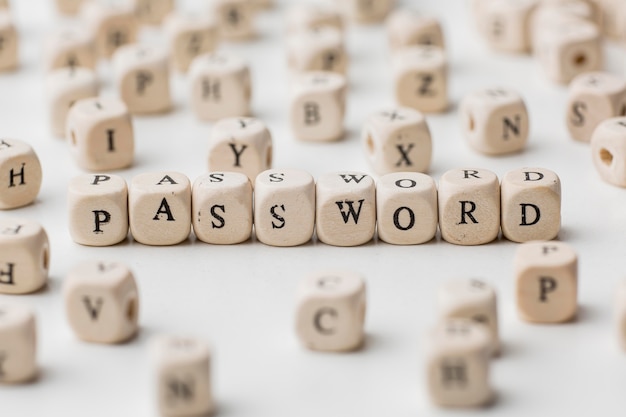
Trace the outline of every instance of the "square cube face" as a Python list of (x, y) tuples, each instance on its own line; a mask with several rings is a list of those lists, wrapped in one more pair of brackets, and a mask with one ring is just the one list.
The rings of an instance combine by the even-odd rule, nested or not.
[(515, 91), (498, 87), (475, 92), (467, 96), (461, 104), (461, 116), (464, 133), (471, 147), (480, 152), (490, 155), (506, 154), (521, 151), (526, 145), (529, 134), (529, 118), (526, 106), (521, 96)]
[(619, 117), (606, 120), (600, 123), (593, 133), (591, 141), (591, 150), (593, 162), (597, 172), (604, 181), (610, 184), (621, 187), (626, 187), (626, 117)]
[(311, 274), (303, 280), (298, 290), (296, 320), (296, 332), (302, 344), (311, 350), (326, 351), (348, 351), (357, 349), (362, 345), (364, 337), (364, 325), (366, 305), (366, 293), (365, 282), (359, 274), (348, 271), (324, 271)]
[(75, 242), (83, 245), (94, 246), (108, 246), (117, 244), (126, 239), (129, 227), (128, 216), (128, 190), (124, 178), (109, 174), (86, 174), (73, 178), (70, 182), (68, 188), (68, 205), (70, 234)]
[(71, 154), (78, 165), (84, 169), (94, 171), (104, 171), (122, 169), (130, 166), (134, 159), (134, 135), (132, 121), (126, 105), (121, 101), (115, 98), (106, 98), (92, 98), (80, 100), (73, 105), (68, 115), (66, 136), (69, 140)]
[(213, 13), (217, 20), (220, 34), (220, 37), (230, 40), (243, 40), (252, 38), (255, 34), (255, 27), (254, 22), (256, 15), (256, 11), (252, 2), (245, 0), (213, 0)]
[(252, 186), (246, 174), (231, 172), (212, 172), (203, 175), (194, 181), (192, 193), (192, 215), (194, 232), (197, 238), (204, 242), (214, 244), (234, 244), (243, 242), (249, 239), (252, 231), (253, 219)]
[(70, 271), (64, 283), (64, 294), (66, 314), (71, 327), (79, 338), (88, 342), (101, 343), (118, 343), (126, 341), (137, 333), (138, 325), (139, 296), (135, 280), (131, 272), (127, 267), (120, 263), (97, 261), (88, 261), (78, 265)]
[(93, 31), (98, 55), (103, 58), (110, 58), (118, 48), (124, 45), (136, 42), (138, 28), (133, 8), (130, 4), (91, 2), (87, 2), (81, 9), (81, 17), (87, 26)]
[(318, 239), (324, 243), (336, 246), (357, 246), (367, 243), (373, 238), (376, 226), (376, 212), (375, 187), (374, 180), (368, 175), (356, 172), (339, 172), (322, 175), (318, 178), (316, 189), (316, 231)]
[(94, 69), (96, 64), (96, 55), (95, 44), (88, 31), (80, 27), (65, 27), (47, 36), (45, 43), (44, 56), (45, 66), (48, 71), (65, 67), (82, 67)]
[(36, 358), (37, 344), (35, 316), (29, 308), (20, 304), (2, 302), (0, 306), (0, 383), (22, 383), (32, 381), (37, 376), (37, 363)]
[(160, 336), (152, 342), (151, 350), (154, 369), (156, 403), (161, 414), (169, 416), (192, 416), (209, 415), (215, 409), (211, 390), (211, 380), (210, 376), (211, 364), (211, 354), (209, 346), (205, 342), (195, 339), (182, 337)]
[(310, 72), (302, 74), (293, 82), (290, 109), (290, 119), (293, 134), (300, 140), (315, 141), (332, 141), (340, 139), (344, 133), (345, 96), (346, 92), (346, 79), (342, 75), (325, 72)]
[(398, 108), (400, 109), (385, 110), (370, 116), (366, 122), (361, 136), (365, 152), (376, 172), (380, 174), (387, 174), (393, 172), (426, 172), (430, 166), (432, 154), (432, 142), (430, 132), (425, 119), (421, 113), (415, 110), (407, 108)]
[(507, 239), (517, 242), (526, 242), (534, 240), (550, 240), (556, 238), (560, 230), (561, 222), (561, 183), (557, 174), (549, 170), (541, 168), (521, 168), (509, 172), (503, 177), (501, 185), (501, 226), (503, 234)]
[(422, 112), (442, 112), (448, 108), (447, 77), (447, 61), (444, 53), (440, 48), (433, 46), (411, 46), (398, 51), (393, 58), (395, 94), (397, 105), (409, 107)]
[(18, 34), (13, 24), (12, 19), (8, 11), (0, 11), (0, 71), (13, 69), (17, 67), (19, 63), (18, 56)]
[(299, 32), (290, 37), (287, 44), (288, 50), (288, 63), (291, 70), (297, 72), (303, 72), (320, 71), (333, 72), (345, 75), (348, 65), (348, 56), (346, 52), (344, 44), (343, 33), (338, 29), (330, 27), (323, 27), (313, 30)]
[(305, 171), (289, 169), (285, 170), (274, 169), (263, 172), (257, 176), (255, 183), (254, 224), (257, 239), (265, 244), (275, 246), (296, 246), (309, 242), (313, 235), (315, 220), (315, 182), (312, 176)]
[(159, 25), (167, 15), (174, 10), (174, 0), (133, 0), (135, 11), (135, 15), (139, 23), (150, 25)]
[(16, 219), (5, 218), (0, 220), (0, 293), (9, 294), (23, 294), (35, 292), (46, 285), (49, 267), (49, 242), (45, 230), (37, 223), (23, 219)]
[(0, 139), (0, 209), (11, 209), (24, 206), (33, 202), (40, 191), (42, 179), (42, 171), (39, 159), (33, 149), (26, 143), (22, 141), (14, 139)]
[(534, 0), (494, 0), (496, 1), (486, 2), (481, 13), (481, 24), (486, 38), (491, 48), (498, 51), (520, 53), (528, 52), (531, 47), (531, 19), (538, 3)]
[(444, 37), (440, 22), (435, 18), (423, 15), (411, 9), (398, 9), (389, 16), (386, 23), (390, 47), (393, 52), (405, 47), (419, 45), (433, 45), (438, 47), (444, 49)]
[(139, 242), (148, 245), (162, 246), (173, 245), (180, 243), (188, 238), (191, 230), (191, 186), (188, 178), (182, 174), (174, 172), (157, 172), (140, 174), (133, 178), (129, 190), (129, 208), (130, 228), (134, 239)]
[(170, 47), (170, 58), (173, 65), (178, 71), (186, 72), (194, 59), (198, 56), (212, 52), (217, 47), (218, 39), (217, 27), (215, 22), (210, 16), (206, 15), (197, 16), (193, 15), (172, 14), (165, 20), (165, 29), (167, 33)]
[(197, 56), (193, 61), (190, 69), (192, 105), (195, 114), (201, 120), (216, 120), (233, 117), (244, 117), (249, 115), (250, 111), (251, 89), (250, 72), (247, 64), (241, 59), (235, 56), (221, 53), (211, 53)]
[(415, 173), (392, 173), (381, 177), (377, 184), (376, 194), (377, 206), (378, 238), (388, 243), (402, 245), (418, 244), (427, 242), (434, 238), (437, 230), (438, 221), (437, 192), (434, 180), (425, 174)]
[(448, 242), (460, 245), (478, 245), (488, 243), (497, 238), (500, 228), (500, 185), (497, 177), (493, 172), (483, 169), (455, 169), (445, 173), (440, 180), (438, 197), (439, 205), (439, 219), (442, 238)]
[(523, 320), (538, 323), (559, 323), (569, 321), (575, 317), (577, 309), (577, 256), (572, 248), (561, 242), (530, 242), (519, 246), (515, 257), (514, 264), (516, 280), (516, 293), (518, 314)]
[(209, 143), (208, 167), (209, 171), (223, 171), (238, 172), (247, 175), (252, 183), (258, 174), (270, 168), (272, 163), (272, 138), (269, 131), (261, 120), (252, 118), (239, 117), (220, 120), (213, 126)]

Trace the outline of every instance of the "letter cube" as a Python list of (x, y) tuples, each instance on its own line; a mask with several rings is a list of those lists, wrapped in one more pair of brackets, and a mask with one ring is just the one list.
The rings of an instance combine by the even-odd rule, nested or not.
[(0, 208), (1, 210), (21, 207), (32, 203), (36, 198), (40, 190), (42, 181), (42, 169), (37, 155), (30, 145), (23, 141), (12, 139), (0, 139)]
[(348, 56), (344, 44), (343, 35), (340, 30), (332, 27), (322, 27), (311, 30), (297, 32), (289, 37), (287, 43), (287, 56), (289, 67), (292, 71), (297, 72), (322, 71), (335, 72), (343, 75), (347, 72)]
[(541, 168), (521, 168), (509, 172), (502, 178), (501, 187), (501, 226), (504, 237), (515, 242), (526, 242), (536, 240), (550, 240), (556, 238), (560, 230), (561, 220), (561, 183), (557, 174), (549, 170)]
[(216, 24), (211, 16), (207, 15), (186, 15), (178, 13), (172, 13), (165, 21), (165, 29), (168, 38), (170, 59), (173, 67), (180, 72), (187, 72), (194, 58), (198, 56), (212, 52), (216, 49), (218, 41), (218, 34)]
[(1, 302), (0, 307), (0, 384), (7, 383), (11, 384), (28, 382), (36, 378), (38, 373), (37, 360), (37, 345), (36, 322), (33, 312), (26, 306), (19, 304)]
[(313, 235), (315, 220), (315, 182), (312, 176), (305, 171), (292, 169), (274, 169), (262, 172), (256, 177), (254, 192), (254, 221), (256, 236), (259, 241), (265, 244), (273, 246), (294, 246), (301, 245), (310, 241)]
[(621, 187), (626, 187), (626, 117), (619, 117), (606, 120), (599, 124), (592, 135), (591, 144), (591, 150), (593, 162), (597, 172), (604, 181), (610, 184)]
[[(580, 18), (596, 24), (600, 24), (600, 14), (593, 2), (585, 0), (557, 0), (540, 3), (533, 14), (531, 22), (531, 34), (534, 37), (537, 32), (540, 32), (542, 27), (549, 25), (551, 20), (567, 17)], [(532, 42), (535, 43), (537, 39)]]
[(537, 0), (492, 0), (484, 2), (479, 19), (479, 25), (491, 49), (498, 51), (505, 52), (522, 53), (529, 52), (532, 46), (531, 25), (532, 18), (537, 6)]
[(332, 141), (340, 139), (344, 133), (344, 122), (346, 102), (346, 80), (344, 76), (335, 73), (321, 72), (310, 72), (298, 75), (291, 87), (290, 117), (292, 132), (297, 139), (308, 141)]
[(93, 70), (87, 68), (69, 67), (65, 67), (50, 72), (46, 79), (46, 87), (47, 93), (49, 118), (52, 135), (63, 138), (66, 133), (66, 125), (67, 115), (70, 109), (75, 102), (81, 99), (98, 96), (98, 82), (96, 74)]
[(188, 178), (182, 174), (174, 172), (155, 172), (140, 174), (134, 177), (129, 188), (129, 213), (130, 229), (134, 239), (143, 244), (157, 246), (174, 245), (180, 243), (188, 238), (191, 230), (191, 186)]
[(433, 45), (445, 50), (444, 36), (439, 20), (431, 16), (422, 15), (411, 9), (404, 8), (394, 11), (387, 19), (386, 26), (390, 49), (394, 52), (406, 47), (421, 45)]
[(435, 181), (424, 173), (393, 173), (382, 176), (376, 186), (378, 233), (379, 239), (390, 244), (403, 245), (411, 245), (424, 243), (433, 239), (437, 231), (438, 219), (437, 192)]
[(81, 9), (81, 18), (86, 27), (92, 31), (92, 38), (95, 39), (96, 51), (101, 58), (110, 58), (119, 47), (136, 42), (138, 27), (133, 8), (131, 4), (117, 2), (110, 2), (88, 1)]
[(316, 231), (318, 240), (324, 243), (335, 246), (357, 246), (367, 243), (373, 238), (376, 227), (376, 201), (374, 180), (368, 175), (357, 172), (338, 172), (321, 175), (318, 179), (316, 186)]
[(393, 172), (427, 172), (430, 166), (432, 154), (432, 142), (429, 128), (425, 119), (421, 113), (409, 108), (401, 108), (381, 111), (374, 114), (367, 119), (361, 136), (366, 155), (377, 174), (385, 174)]
[(25, 294), (37, 291), (46, 285), (48, 276), (50, 253), (48, 237), (42, 226), (35, 222), (23, 219), (3, 218), (0, 222), (0, 294)]
[(600, 123), (609, 118), (626, 116), (626, 79), (608, 73), (596, 72), (580, 74), (569, 84), (569, 95), (567, 107), (567, 126), (572, 138), (584, 142), (590, 142), (593, 132)]
[(574, 250), (565, 243), (553, 241), (549, 242), (534, 241), (522, 244), (518, 248), (515, 255), (514, 264), (517, 308), (519, 317), (526, 321), (537, 323), (556, 323), (567, 322), (575, 317), (577, 310), (577, 256)]
[(198, 119), (212, 121), (230, 117), (245, 116), (250, 115), (251, 87), (250, 71), (247, 64), (238, 57), (217, 52), (198, 56), (192, 62), (190, 70), (192, 104), (192, 108)]
[(286, 21), (287, 33), (290, 35), (303, 31), (315, 30), (324, 27), (332, 27), (343, 32), (344, 26), (343, 17), (337, 8), (326, 4), (297, 4), (290, 7), (286, 14)]
[(356, 350), (362, 346), (364, 341), (364, 327), (366, 308), (366, 287), (365, 282), (359, 274), (351, 271), (330, 270), (309, 274), (300, 284), (297, 295), (296, 332), (301, 343), (309, 349), (318, 351), (337, 352)]
[(457, 318), (443, 321), (428, 334), (426, 356), (426, 380), (430, 399), (436, 405), (443, 407), (475, 407), (487, 405), (493, 399), (493, 394), (490, 384), (490, 367), (489, 357), (491, 346), (491, 338), (487, 327), (468, 319)]
[(51, 71), (58, 68), (69, 67), (83, 67), (91, 69), (95, 68), (97, 62), (96, 51), (94, 41), (88, 31), (79, 27), (64, 27), (48, 35), (45, 40), (44, 56), (45, 66), (46, 70)]
[(175, 0), (132, 0), (134, 7), (136, 19), (139, 23), (149, 25), (158, 25), (162, 23), (165, 17), (173, 11), (175, 7)]
[(448, 242), (459, 245), (479, 245), (491, 242), (497, 238), (500, 228), (500, 185), (497, 177), (493, 172), (483, 169), (455, 169), (447, 172), (441, 177), (439, 184), (438, 202), (439, 206), (439, 221), (442, 238)]
[(19, 39), (18, 38), (18, 33), (13, 23), (13, 20), (9, 11), (0, 11), (0, 71), (5, 71), (14, 69), (19, 65), (18, 46)]
[(71, 179), (68, 188), (68, 198), (69, 229), (72, 239), (77, 243), (89, 246), (109, 246), (117, 244), (126, 239), (129, 230), (128, 211), (128, 189), (124, 178), (109, 174), (84, 174)]
[(0, 0), (0, 10), (10, 9), (10, 7), (9, 0)]
[(492, 88), (477, 91), (468, 95), (463, 99), (460, 110), (462, 127), (465, 137), (472, 148), (482, 153), (490, 155), (498, 155), (518, 152), (526, 146), (529, 134), (529, 115), (525, 104), (521, 96), (516, 91), (500, 88)]
[(70, 151), (75, 161), (81, 168), (93, 171), (106, 171), (126, 168), (132, 165), (134, 157), (134, 137), (132, 121), (126, 105), (120, 99), (105, 97), (96, 97), (77, 101), (71, 108), (67, 118), (66, 135), (70, 142)]
[(78, 14), (82, 7), (85, 2), (84, 0), (55, 0), (56, 9), (60, 14), (67, 15), (74, 15)]
[(343, 4), (345, 12), (350, 18), (352, 20), (361, 24), (369, 24), (383, 21), (394, 6), (396, 0), (343, 0), (339, 3)]
[(258, 174), (270, 168), (272, 164), (272, 136), (262, 120), (251, 118), (230, 118), (221, 120), (213, 126), (209, 142), (208, 171), (224, 171), (239, 172), (247, 175), (252, 183)]
[(500, 352), (500, 344), (498, 326), (497, 301), (495, 290), (488, 284), (478, 279), (458, 279), (447, 282), (439, 288), (438, 297), (438, 303), (439, 315), (442, 320), (455, 319), (468, 319), (485, 326), (489, 331), (491, 341), (490, 344), (490, 350), (495, 356)]
[(221, 38), (231, 40), (246, 40), (252, 38), (255, 34), (255, 27), (254, 23), (257, 10), (253, 3), (249, 0), (212, 0), (212, 12), (217, 21)]
[(626, 350), (626, 281), (622, 280), (619, 284), (615, 296), (614, 305), (615, 327), (617, 339), (620, 347), (624, 350)]
[(395, 97), (398, 105), (412, 108), (424, 112), (442, 112), (448, 109), (447, 76), (447, 60), (442, 49), (435, 46), (425, 45), (421, 45), (403, 48), (394, 54), (392, 61)]
[(183, 337), (161, 336), (153, 341), (151, 347), (151, 353), (155, 374), (155, 394), (159, 412), (163, 415), (176, 417), (208, 415), (212, 413), (214, 409), (210, 375), (211, 363), (211, 352), (208, 344), (197, 339)]
[(214, 244), (235, 244), (243, 242), (249, 239), (252, 231), (253, 218), (252, 186), (247, 175), (234, 172), (211, 172), (198, 177), (192, 187), (192, 217), (194, 233), (198, 239), (204, 242)]
[(65, 308), (68, 321), (76, 336), (85, 341), (95, 343), (112, 344), (124, 342), (133, 337), (138, 331), (139, 297), (138, 289), (132, 272), (123, 264), (114, 262), (94, 261), (87, 261), (79, 264), (70, 271), (63, 285)]
[(561, 83), (567, 83), (580, 74), (588, 72), (601, 70), (603, 65), (603, 56), (600, 32), (594, 24), (583, 19), (569, 17), (555, 19), (538, 29), (536, 37), (537, 41), (536, 52), (539, 61), (548, 78), (554, 82)]
[(130, 44), (119, 48), (115, 53), (113, 65), (116, 74), (118, 93), (132, 114), (142, 114), (163, 113), (169, 111), (172, 106), (170, 94), (168, 59), (166, 52), (159, 49), (137, 44)]

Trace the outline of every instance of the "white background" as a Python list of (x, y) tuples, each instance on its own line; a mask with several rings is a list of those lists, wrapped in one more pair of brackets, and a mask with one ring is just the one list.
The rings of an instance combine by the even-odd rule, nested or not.
[[(42, 40), (47, 32), (65, 22), (54, 14), (51, 0), (13, 1), (21, 35), (22, 67), (15, 73), (0, 74), (0, 135), (30, 141), (40, 156), (44, 172), (43, 188), (34, 206), (0, 213), (0, 217), (24, 217), (41, 222), (48, 231), (52, 249), (50, 283), (41, 293), (25, 296), (0, 296), (0, 301), (21, 301), (35, 308), (38, 317), (41, 377), (35, 384), (0, 387), (0, 416), (60, 416), (69, 417), (154, 416), (147, 344), (154, 335), (164, 333), (197, 336), (213, 343), (215, 353), (213, 381), (220, 416), (272, 417), (464, 415), (478, 413), (512, 416), (601, 416), (622, 415), (626, 404), (626, 356), (617, 348), (611, 315), (614, 287), (624, 274), (626, 218), (626, 191), (603, 183), (593, 169), (588, 145), (570, 140), (564, 125), (566, 88), (549, 83), (532, 57), (494, 54), (477, 37), (464, 2), (459, 0), (413, 1), (418, 9), (437, 14), (444, 22), (450, 60), (451, 112), (427, 117), (435, 143), (431, 175), (438, 179), (448, 168), (483, 167), (502, 175), (507, 171), (524, 166), (541, 166), (558, 172), (563, 184), (563, 228), (558, 238), (574, 246), (580, 254), (580, 312), (575, 323), (555, 326), (525, 324), (515, 316), (512, 261), (517, 245), (502, 239), (480, 247), (459, 247), (437, 239), (425, 245), (398, 247), (375, 241), (356, 248), (338, 248), (315, 242), (296, 248), (271, 248), (253, 240), (237, 246), (214, 246), (191, 240), (175, 247), (148, 247), (131, 241), (109, 248), (80, 247), (69, 238), (65, 199), (68, 180), (81, 172), (70, 158), (66, 144), (49, 133), (41, 62)], [(275, 167), (301, 167), (316, 176), (326, 172), (349, 169), (370, 172), (358, 135), (367, 115), (393, 103), (391, 75), (385, 33), (382, 26), (350, 27), (347, 40), (351, 57), (346, 139), (332, 144), (301, 143), (293, 139), (287, 122), (288, 94), (281, 6), (258, 18), (259, 37), (254, 42), (221, 46), (249, 59), (253, 75), (253, 113), (268, 124), (275, 140)], [(436, 321), (434, 297), (439, 284), (456, 277), (481, 277), (495, 286), (499, 294), (503, 355), (493, 362), (492, 375), (498, 399), (492, 407), (479, 411), (446, 411), (431, 407), (426, 396), (422, 352), (424, 332)], [(102, 346), (80, 342), (69, 329), (63, 312), (62, 282), (69, 269), (84, 258), (124, 261), (134, 270), (141, 293), (141, 332), (136, 340), (121, 346)], [(294, 292), (302, 276), (313, 270), (334, 267), (354, 269), (364, 274), (368, 285), (367, 343), (363, 351), (347, 354), (309, 353), (298, 344), (293, 331)], [(135, 117), (137, 152), (134, 168), (119, 173), (128, 180), (140, 172), (176, 169), (194, 179), (205, 171), (209, 124), (197, 122), (190, 111), (187, 78), (177, 74), (171, 80), (176, 109), (163, 117)], [(514, 156), (491, 158), (472, 152), (461, 135), (456, 106), (464, 94), (480, 87), (514, 87), (524, 95), (531, 115), (531, 136), (527, 150)], [(607, 69), (622, 75), (623, 50), (607, 44)], [(115, 94), (111, 67), (104, 63), (100, 69), (104, 95)], [(161, 43), (162, 34), (155, 30), (142, 33), (143, 42)]]

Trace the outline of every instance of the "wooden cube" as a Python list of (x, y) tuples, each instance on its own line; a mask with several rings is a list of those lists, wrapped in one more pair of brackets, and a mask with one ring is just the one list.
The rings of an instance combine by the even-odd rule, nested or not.
[(297, 139), (308, 141), (333, 141), (338, 140), (344, 135), (344, 122), (346, 103), (346, 80), (344, 76), (335, 73), (321, 72), (310, 72), (298, 75), (291, 87), (290, 119), (292, 132)]
[(424, 173), (393, 173), (382, 176), (376, 186), (378, 234), (379, 239), (390, 244), (403, 245), (411, 245), (424, 243), (434, 239), (437, 230), (438, 220), (437, 191), (434, 180)]
[(447, 172), (441, 177), (439, 184), (438, 202), (439, 206), (439, 221), (442, 238), (448, 242), (459, 245), (478, 245), (488, 243), (497, 238), (500, 228), (500, 185), (497, 177), (493, 172), (483, 169), (455, 169)]
[(558, 0), (556, 1), (545, 1), (539, 4), (535, 10), (531, 19), (531, 35), (534, 37), (535, 32), (540, 32), (542, 27), (549, 25), (551, 20), (567, 17), (578, 18), (583, 19), (598, 25), (600, 24), (601, 16), (600, 12), (593, 2), (585, 0)]
[(0, 11), (0, 71), (5, 71), (15, 69), (19, 64), (19, 47), (18, 49), (19, 39), (18, 34), (9, 11)]
[(272, 137), (266, 126), (261, 120), (252, 118), (230, 118), (221, 120), (213, 125), (209, 142), (208, 163), (208, 171), (227, 171), (244, 173), (253, 182), (258, 174), (270, 168), (272, 164)]
[(591, 149), (592, 157), (596, 170), (602, 179), (607, 183), (621, 187), (626, 187), (626, 117), (618, 117), (605, 120), (599, 124), (592, 135), (591, 144)]
[(1, 302), (0, 307), (0, 384), (12, 384), (29, 382), (36, 378), (38, 373), (37, 358), (37, 337), (35, 316), (31, 309), (21, 304)]
[(250, 104), (252, 91), (249, 67), (246, 62), (233, 55), (219, 52), (197, 56), (192, 62), (190, 70), (192, 108), (198, 119), (212, 121), (230, 117), (241, 117), (250, 115)]
[(479, 20), (479, 26), (491, 49), (502, 52), (523, 53), (530, 51), (532, 44), (531, 25), (533, 14), (538, 3), (538, 0), (492, 0), (485, 2), (481, 9)]
[(16, 218), (1, 218), (0, 223), (0, 294), (25, 294), (37, 291), (46, 285), (48, 276), (50, 253), (48, 237), (42, 226), (35, 222), (29, 220)]
[(98, 80), (95, 72), (87, 68), (71, 67), (66, 67), (54, 70), (47, 75), (46, 81), (47, 101), (51, 133), (56, 137), (63, 138), (66, 133), (66, 125), (67, 115), (71, 107), (76, 101), (86, 98), (94, 97), (98, 95)]
[(305, 277), (299, 287), (297, 297), (297, 307), (295, 325), (298, 337), (303, 346), (316, 351), (339, 352), (356, 350), (362, 346), (364, 341), (364, 327), (366, 308), (366, 287), (365, 282), (359, 274), (351, 271), (330, 270), (313, 273)]
[(33, 202), (37, 196), (40, 190), (42, 181), (42, 169), (37, 155), (30, 145), (23, 141), (14, 139), (0, 139), (0, 190), (0, 210), (13, 209), (27, 205)]
[(466, 96), (462, 101), (460, 112), (464, 135), (472, 148), (482, 153), (490, 155), (498, 155), (518, 152), (526, 146), (529, 134), (529, 115), (525, 104), (521, 96), (516, 91), (497, 87), (477, 91)]
[(438, 297), (439, 316), (442, 320), (455, 319), (468, 319), (483, 325), (489, 330), (491, 342), (490, 343), (490, 351), (496, 356), (500, 351), (500, 344), (498, 326), (497, 301), (495, 290), (488, 284), (478, 279), (458, 279), (447, 282), (439, 288)]
[(614, 298), (614, 310), (615, 332), (619, 346), (626, 351), (626, 280), (621, 280), (617, 288)]
[(166, 16), (174, 10), (175, 6), (175, 0), (132, 0), (137, 21), (142, 24), (151, 25), (158, 25), (162, 23)]
[(344, 45), (343, 34), (340, 30), (332, 27), (322, 27), (316, 29), (298, 32), (291, 35), (287, 41), (287, 59), (290, 70), (295, 72), (322, 71), (335, 72), (344, 75), (346, 74), (348, 65), (348, 55)]
[(67, 118), (66, 135), (70, 143), (70, 151), (75, 161), (81, 168), (92, 171), (106, 171), (126, 168), (133, 164), (134, 156), (134, 135), (132, 121), (126, 105), (120, 99), (105, 97), (96, 97), (77, 101), (70, 110)]
[(194, 233), (198, 239), (204, 242), (214, 244), (235, 244), (243, 242), (249, 239), (252, 231), (253, 219), (252, 185), (247, 175), (234, 172), (211, 172), (198, 177), (192, 187), (192, 217)]
[(369, 117), (366, 122), (361, 135), (364, 148), (371, 165), (376, 173), (383, 174), (394, 172), (427, 172), (430, 166), (432, 154), (432, 142), (429, 128), (424, 116), (418, 111), (408, 108), (397, 108), (378, 112)]
[(592, 72), (579, 75), (569, 84), (569, 96), (567, 106), (567, 127), (573, 139), (584, 142), (590, 142), (593, 132), (600, 123), (609, 118), (626, 116), (626, 79), (608, 73), (598, 72)]
[(537, 42), (535, 50), (539, 61), (548, 78), (554, 82), (561, 83), (567, 83), (580, 74), (588, 72), (601, 70), (603, 66), (603, 56), (600, 32), (594, 24), (579, 18), (566, 17), (552, 20), (547, 24), (538, 29), (536, 36)]
[(433, 45), (445, 50), (444, 36), (439, 20), (434, 17), (421, 14), (412, 9), (402, 8), (395, 11), (387, 18), (386, 25), (388, 40), (391, 51), (395, 52), (403, 48), (418, 45)]
[(249, 0), (211, 0), (212, 9), (212, 13), (216, 18), (218, 25), (220, 37), (224, 39), (237, 41), (242, 40), (247, 40), (255, 36), (255, 19), (257, 10), (253, 3)]
[(186, 337), (161, 336), (152, 342), (151, 353), (154, 369), (154, 379), (156, 402), (161, 415), (177, 417), (208, 415), (212, 413), (215, 407), (211, 390), (211, 352), (208, 344), (200, 340)]
[(63, 287), (65, 309), (68, 321), (76, 336), (87, 342), (111, 344), (125, 342), (134, 336), (138, 330), (139, 298), (138, 289), (133, 274), (125, 265), (116, 262), (94, 261), (87, 261), (79, 264), (70, 271), (64, 282)]
[(271, 169), (261, 173), (256, 177), (254, 191), (254, 221), (256, 236), (259, 241), (265, 244), (273, 246), (295, 246), (304, 244), (310, 241), (313, 235), (315, 220), (315, 182), (312, 176), (305, 171), (292, 169)]
[(286, 14), (286, 30), (289, 35), (304, 31), (316, 30), (325, 27), (332, 27), (342, 32), (344, 29), (344, 23), (342, 15), (337, 8), (326, 4), (295, 4), (289, 8)]
[(173, 13), (166, 18), (165, 23), (165, 29), (168, 38), (170, 59), (173, 67), (180, 72), (187, 72), (191, 63), (197, 56), (212, 52), (217, 48), (218, 38), (217, 25), (212, 17), (204, 14), (198, 15), (187, 15), (180, 13)]
[(48, 35), (45, 40), (44, 55), (44, 64), (47, 71), (65, 67), (83, 67), (93, 69), (96, 67), (97, 59), (95, 44), (93, 39), (88, 31), (80, 27), (64, 27)]
[(362, 24), (368, 24), (382, 22), (393, 8), (395, 4), (395, 0), (341, 0), (340, 2), (343, 6), (345, 12), (352, 21)]
[(170, 93), (168, 59), (167, 53), (163, 50), (137, 44), (130, 44), (119, 48), (115, 53), (113, 63), (117, 80), (116, 84), (120, 96), (132, 114), (142, 114), (163, 113), (171, 110), (172, 105)]
[(109, 174), (85, 174), (73, 178), (69, 183), (67, 196), (69, 220), (69, 229), (72, 239), (77, 243), (89, 246), (110, 246), (121, 242), (126, 239), (129, 230), (128, 209), (128, 190), (126, 182), (123, 178)]
[(9, 0), (0, 0), (0, 9), (3, 10), (10, 9), (10, 5)]
[(491, 338), (487, 327), (468, 319), (457, 319), (445, 320), (429, 333), (427, 342), (426, 365), (427, 372), (426, 380), (431, 401), (436, 405), (443, 407), (475, 407), (487, 405), (493, 399), (493, 394), (490, 384), (490, 368), (489, 357), (491, 345)]
[(357, 246), (365, 244), (373, 238), (376, 227), (376, 201), (374, 180), (368, 175), (362, 173), (346, 171), (326, 174), (319, 177), (316, 186), (316, 231), (318, 240), (324, 243), (335, 246)]
[(92, 36), (95, 40), (96, 48), (98, 55), (102, 58), (110, 58), (119, 47), (136, 42), (138, 27), (133, 8), (131, 4), (117, 2), (110, 2), (88, 1), (81, 9), (81, 17), (85, 27), (91, 30)]
[(398, 105), (412, 108), (424, 112), (442, 112), (448, 109), (447, 76), (447, 60), (443, 51), (435, 46), (410, 46), (402, 49), (395, 53), (392, 60), (395, 98)]
[(575, 317), (577, 310), (577, 285), (578, 265), (576, 253), (570, 246), (562, 242), (553, 241), (549, 242), (534, 241), (522, 244), (518, 248), (515, 256), (514, 263), (517, 308), (519, 317), (526, 321), (537, 323), (558, 323), (570, 321)]
[(56, 10), (61, 14), (71, 16), (76, 15), (80, 12), (81, 8), (86, 1), (84, 0), (55, 0)]
[(507, 172), (501, 181), (501, 226), (504, 237), (515, 242), (526, 242), (536, 240), (550, 240), (556, 238), (560, 230), (561, 222), (561, 183), (557, 174), (547, 169), (541, 168), (522, 168)]
[(134, 177), (129, 188), (129, 216), (131, 233), (136, 241), (146, 245), (161, 246), (174, 245), (182, 242), (188, 238), (191, 230), (191, 186), (188, 178), (182, 174), (174, 172), (155, 172), (141, 174)]

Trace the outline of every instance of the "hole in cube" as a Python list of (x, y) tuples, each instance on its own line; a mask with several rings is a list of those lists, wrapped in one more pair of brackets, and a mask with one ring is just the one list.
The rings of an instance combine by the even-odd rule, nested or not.
[(368, 134), (366, 140), (366, 144), (367, 150), (369, 154), (373, 154), (375, 150), (375, 148), (373, 140), (371, 136), (371, 135)]
[(133, 322), (136, 320), (137, 312), (137, 302), (136, 298), (133, 298), (129, 300), (129, 301), (126, 308), (126, 316), (129, 321)]
[(585, 54), (583, 53), (578, 53), (578, 54), (574, 56), (573, 63), (574, 61), (575, 66), (582, 66), (586, 64), (587, 62), (587, 58)]
[(604, 148), (600, 150), (600, 158), (603, 163), (610, 166), (613, 160), (613, 156), (611, 152)]
[(475, 127), (475, 122), (472, 114), (469, 114), (468, 117), (468, 128), (470, 132), (474, 131)]
[(271, 167), (272, 165), (272, 160), (273, 150), (271, 146), (268, 149), (266, 157), (266, 161), (267, 167)]
[(624, 116), (626, 116), (626, 104), (622, 104), (619, 115), (623, 117)]
[(71, 142), (72, 146), (76, 146), (76, 135), (74, 130), (72, 130), (71, 133)]
[(48, 270), (49, 268), (49, 253), (47, 248), (45, 249), (44, 250), (42, 256), (42, 267), (44, 270)]

